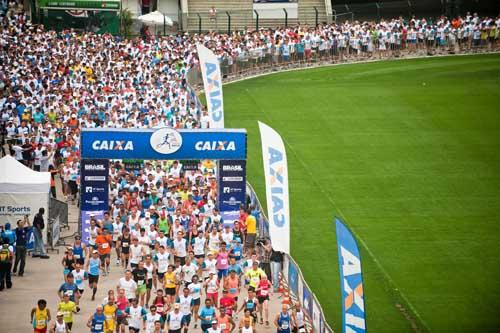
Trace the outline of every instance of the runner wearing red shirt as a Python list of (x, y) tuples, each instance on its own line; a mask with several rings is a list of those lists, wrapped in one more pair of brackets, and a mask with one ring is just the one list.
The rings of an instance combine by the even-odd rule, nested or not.
[(223, 291), (223, 295), (219, 302), (220, 306), (220, 312), (225, 311), (228, 316), (232, 316), (233, 311), (236, 310), (236, 302), (234, 298), (229, 295), (228, 294), (228, 290), (224, 289)]
[(272, 286), (271, 282), (268, 280), (266, 275), (262, 275), (259, 283), (256, 289), (257, 294), (257, 298), (259, 302), (258, 308), (260, 315), (260, 324), (263, 324), (263, 317), (262, 313), (264, 308), (264, 313), (266, 321), (266, 326), (269, 326), (269, 301), (270, 289)]

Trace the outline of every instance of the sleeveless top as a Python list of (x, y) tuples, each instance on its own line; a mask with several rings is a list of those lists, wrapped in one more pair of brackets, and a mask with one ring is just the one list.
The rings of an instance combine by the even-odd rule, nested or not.
[(55, 324), (55, 333), (67, 333), (67, 329), (66, 324), (64, 321), (61, 323), (59, 323), (56, 319)]
[(38, 329), (42, 329), (47, 327), (47, 316), (48, 318), (47, 308), (40, 310), (37, 305), (35, 312), (34, 317), (33, 327)]
[(281, 312), (280, 312), (278, 320), (278, 324), (279, 328), (278, 327), (278, 332), (286, 332), (286, 333), (290, 332), (290, 315), (291, 314), (287, 313), (285, 315)]
[(94, 313), (91, 325), (91, 333), (103, 333), (104, 331), (105, 314), (100, 314)]
[(83, 247), (81, 245), (79, 246), (74, 245), (73, 248), (73, 252), (75, 259), (79, 260), (80, 259), (84, 259), (83, 251)]

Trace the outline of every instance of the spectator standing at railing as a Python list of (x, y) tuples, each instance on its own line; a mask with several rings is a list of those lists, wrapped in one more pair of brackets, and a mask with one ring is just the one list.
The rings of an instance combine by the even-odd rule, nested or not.
[[(31, 228), (27, 214), (23, 220), (19, 220), (17, 223), (17, 228), (15, 229), (16, 243), (16, 248), (15, 246), (16, 251), (15, 260), (13, 268), (13, 273), (14, 275), (18, 274), (18, 276), (23, 276), (25, 267), (27, 250), (27, 245), (29, 241), (29, 232)], [(17, 273), (18, 264), (19, 266), (19, 272)]]
[(209, 13), (208, 11), (210, 21), (214, 23), (215, 22), (216, 22), (217, 15), (217, 11), (215, 7), (216, 6), (212, 6), (209, 10)]

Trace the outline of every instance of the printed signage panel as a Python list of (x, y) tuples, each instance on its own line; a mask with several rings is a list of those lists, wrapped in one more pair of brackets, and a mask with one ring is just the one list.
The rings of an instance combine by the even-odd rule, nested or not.
[(108, 210), (108, 185), (109, 163), (107, 159), (82, 159), (81, 164), (81, 210), (84, 211)]
[(218, 162), (219, 191), (218, 196), (219, 209), (221, 214), (227, 222), (231, 222), (239, 218), (239, 211), (242, 204), (245, 204), (246, 196), (246, 160), (222, 160)]
[(129, 129), (82, 129), (81, 148), (82, 158), (127, 159), (175, 160), (184, 159), (246, 159), (246, 129), (229, 129), (181, 130), (165, 127), (166, 128), (133, 130)]
[(90, 221), (93, 216), (97, 221), (98, 221), (103, 219), (104, 215), (104, 211), (100, 210), (102, 211), (81, 211), (81, 238), (82, 242), (88, 245), (90, 238)]
[(89, 10), (112, 11), (116, 11), (120, 10), (120, 1), (110, 0), (103, 1), (95, 0), (46, 0), (39, 0), (38, 3), (40, 8), (57, 9), (82, 9)]

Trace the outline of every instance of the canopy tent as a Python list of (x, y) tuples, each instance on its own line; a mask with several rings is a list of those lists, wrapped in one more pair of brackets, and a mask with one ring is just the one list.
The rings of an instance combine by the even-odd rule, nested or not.
[(0, 193), (41, 193), (48, 194), (50, 189), (50, 178), (51, 176), (49, 172), (38, 172), (31, 169), (19, 162), (11, 156), (4, 156), (0, 161)]
[[(0, 220), (1, 224), (10, 223), (14, 228), (17, 221), (27, 215), (32, 223), (35, 214), (39, 211), (39, 208), (45, 208), (44, 218), (47, 224), (49, 194), (50, 188), (51, 176), (49, 172), (37, 172), (27, 167), (10, 156), (5, 156), (0, 161)], [(44, 239), (47, 233), (44, 232)]]
[(153, 25), (165, 25), (172, 26), (173, 24), (173, 20), (169, 17), (158, 11), (154, 11), (154, 12), (139, 16), (137, 19), (143, 23)]

